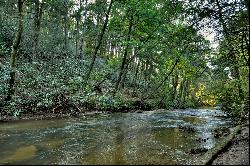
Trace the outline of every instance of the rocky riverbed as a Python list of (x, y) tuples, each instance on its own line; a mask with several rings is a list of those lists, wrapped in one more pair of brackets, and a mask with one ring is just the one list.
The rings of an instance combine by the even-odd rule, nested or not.
[(218, 155), (218, 157), (213, 161), (212, 165), (249, 165), (249, 123), (244, 127), (242, 127), (241, 131), (233, 138), (232, 143), (229, 147), (229, 148), (224, 151)]

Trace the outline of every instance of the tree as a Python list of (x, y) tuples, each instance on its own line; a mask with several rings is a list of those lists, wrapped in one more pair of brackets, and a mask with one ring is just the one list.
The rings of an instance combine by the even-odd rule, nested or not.
[(95, 48), (92, 58), (89, 69), (87, 73), (85, 79), (86, 79), (86, 83), (87, 82), (90, 76), (93, 69), (97, 54), (101, 46), (104, 34), (105, 34), (105, 30), (106, 30), (109, 19), (109, 17), (113, 3), (114, 3), (114, 0), (111, 0), (109, 5), (108, 10), (105, 17), (105, 21), (99, 36), (98, 42)]
[(35, 0), (34, 3), (35, 3), (35, 7), (34, 22), (34, 29), (33, 46), (33, 54), (35, 58), (38, 56), (38, 51), (39, 37), (41, 26), (42, 15), (44, 3), (42, 1), (40, 2), (39, 0)]
[(131, 33), (133, 25), (133, 13), (131, 13), (131, 15), (129, 19), (129, 24), (127, 37), (126, 42), (126, 46), (125, 48), (123, 57), (122, 62), (120, 69), (120, 73), (119, 73), (117, 81), (115, 87), (115, 93), (118, 90), (119, 86), (120, 83), (123, 75), (124, 75), (125, 71), (125, 66), (127, 62), (128, 51), (129, 47), (129, 43), (131, 39)]
[(6, 101), (10, 101), (14, 92), (15, 75), (16, 73), (16, 57), (18, 50), (20, 46), (21, 36), (23, 32), (23, 5), (25, 0), (18, 0), (17, 4), (18, 12), (18, 25), (16, 34), (12, 47), (11, 55), (10, 66), (10, 75), (9, 88), (7, 96)]
[[(208, 26), (214, 29), (217, 35), (217, 40), (219, 44), (218, 48), (211, 64), (215, 67), (213, 76), (217, 75), (220, 76), (224, 74), (229, 76), (219, 78), (216, 76), (218, 84), (224, 84), (225, 88), (221, 88), (218, 92), (219, 100), (222, 104), (222, 109), (226, 110), (230, 113), (231, 112), (237, 113), (241, 112), (249, 106), (245, 102), (249, 95), (248, 85), (249, 79), (246, 73), (249, 73), (249, 37), (243, 37), (245, 36), (249, 36), (249, 2), (244, 0), (240, 1), (222, 1), (218, 0), (212, 1), (212, 0), (207, 3), (203, 3), (202, 1), (195, 2), (191, 1), (190, 11), (192, 11), (193, 19), (197, 24), (197, 28)], [(244, 109), (239, 111), (242, 107)], [(216, 86), (221, 87), (221, 85)]]

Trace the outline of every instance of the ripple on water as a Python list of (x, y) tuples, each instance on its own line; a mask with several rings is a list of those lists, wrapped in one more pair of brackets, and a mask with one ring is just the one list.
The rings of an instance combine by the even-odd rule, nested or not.
[[(191, 109), (181, 110), (168, 111), (164, 110), (143, 112), (144, 113), (122, 113), (103, 115), (95, 115), (72, 119), (34, 122), (29, 122), (21, 123), (5, 126), (0, 125), (0, 131), (3, 136), (0, 135), (0, 145), (1, 147), (0, 156), (9, 159), (9, 163), (18, 163), (15, 159), (20, 150), (19, 148), (24, 148), (30, 158), (25, 158), (19, 157), (20, 162), (43, 164), (127, 164), (133, 165), (138, 164), (187, 164), (191, 163), (192, 159), (188, 152), (192, 148), (204, 147), (209, 148), (213, 147), (216, 142), (213, 136), (212, 131), (216, 128), (229, 125), (231, 121), (226, 119), (221, 111), (217, 110), (199, 109), (197, 110)], [(179, 126), (184, 126), (194, 128), (195, 132), (187, 132), (180, 129)], [(210, 138), (205, 142), (197, 142), (197, 138)]]

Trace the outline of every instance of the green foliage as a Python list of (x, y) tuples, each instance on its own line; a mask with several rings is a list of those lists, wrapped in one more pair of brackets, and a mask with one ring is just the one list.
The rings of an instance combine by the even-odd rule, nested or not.
[(183, 108), (197, 108), (198, 106), (196, 102), (195, 104), (195, 102), (191, 100), (188, 100), (184, 103)]
[(249, 96), (246, 95), (242, 100), (240, 97), (238, 91), (237, 86), (235, 81), (230, 81), (224, 88), (221, 92), (220, 98), (219, 99), (219, 103), (221, 103), (222, 110), (223, 110), (226, 112), (232, 117), (239, 120), (239, 119), (243, 120), (243, 119), (245, 120), (249, 110)]
[(104, 95), (98, 96), (97, 100), (96, 98), (97, 108), (107, 110), (113, 110), (117, 109), (117, 110), (126, 105), (126, 104), (122, 96), (120, 95), (116, 96), (115, 98), (111, 95), (106, 94), (108, 95)]
[(14, 32), (13, 34), (14, 28), (14, 23), (7, 19), (8, 20), (4, 19), (6, 20), (1, 20), (1, 17), (0, 20), (0, 50), (4, 51), (5, 50), (11, 47), (13, 38), (14, 36)]
[(6, 57), (6, 54), (7, 56), (10, 52), (10, 48), (7, 47), (5, 43), (6, 42), (0, 42), (0, 57)]
[[(85, 70), (85, 67), (82, 62), (78, 62), (70, 60), (63, 60), (55, 63), (26, 63), (19, 66), (18, 74), (16, 84), (16, 93), (12, 100), (6, 106), (4, 110), (13, 114), (18, 115), (23, 112), (36, 112), (44, 109), (45, 110), (54, 107), (56, 103), (54, 99), (58, 94), (67, 94), (68, 99), (76, 103), (87, 103), (89, 109), (108, 110), (114, 110), (114, 111), (127, 106), (123, 98), (122, 94), (117, 94), (114, 98), (111, 93), (99, 94), (92, 91), (94, 89), (88, 85), (83, 90), (84, 81), (81, 75)], [(1, 70), (1, 81), (0, 88), (2, 97), (1, 95), (2, 101), (5, 97), (7, 86), (7, 82), (9, 78), (9, 74), (7, 68)]]
[(0, 101), (4, 101), (3, 100), (7, 92), (7, 87), (8, 87), (7, 83), (9, 79), (9, 70), (8, 66), (0, 66), (0, 79), (1, 77), (0, 82)]
[[(83, 0), (80, 7), (79, 1), (67, 0), (42, 0), (40, 4), (40, 12), (36, 11), (34, 1), (26, 1), (24, 9), (25, 16), (24, 23), (24, 30), (19, 51), (17, 57), (17, 67), (15, 87), (15, 93), (12, 100), (5, 105), (4, 109), (16, 116), (26, 112), (31, 112), (35, 113), (44, 110), (52, 110), (62, 104), (56, 100), (61, 94), (65, 99), (65, 108), (74, 106), (100, 110), (123, 111), (128, 109), (165, 108), (185, 108), (206, 105), (222, 104), (222, 108), (231, 115), (239, 117), (246, 114), (248, 90), (248, 78), (249, 70), (247, 66), (248, 62), (249, 29), (247, 13), (244, 9), (244, 5), (239, 3), (239, 9), (233, 11), (230, 7), (234, 8), (233, 3), (229, 2), (219, 1), (223, 10), (219, 11), (213, 0), (206, 3), (193, 1), (149, 0), (151, 1), (131, 0), (114, 1), (105, 32), (99, 50), (97, 50), (95, 63), (91, 76), (88, 81), (84, 80), (93, 55), (97, 47), (107, 11), (110, 1), (102, 0), (86, 4)], [(15, 32), (17, 14), (16, 1), (0, 1), (0, 101), (4, 100), (8, 86), (10, 72), (8, 68), (8, 61)], [(220, 39), (216, 38), (219, 42), (219, 47), (213, 53), (208, 41), (199, 32), (199, 21), (205, 18), (217, 32), (223, 31)], [(39, 28), (35, 31), (35, 12), (42, 13)], [(123, 72), (119, 87), (115, 95), (113, 92), (118, 81), (117, 76)], [(35, 47), (35, 34), (39, 31), (37, 47)], [(120, 70), (124, 59), (124, 69)], [(212, 63), (212, 67), (207, 65)], [(231, 74), (231, 78), (227, 77)]]

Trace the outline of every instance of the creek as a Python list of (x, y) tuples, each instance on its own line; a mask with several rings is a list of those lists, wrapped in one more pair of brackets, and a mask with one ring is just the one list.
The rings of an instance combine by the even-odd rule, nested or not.
[[(199, 148), (211, 149), (221, 140), (214, 137), (213, 130), (224, 127), (232, 128), (232, 121), (219, 109), (187, 109), (183, 110), (179, 109), (173, 111), (161, 110), (148, 111), (140, 113), (120, 113), (87, 115), (79, 118), (52, 119), (48, 120), (36, 120), (16, 121), (5, 123), (0, 123), (0, 164), (104, 164), (108, 165), (113, 164), (127, 164), (131, 165), (142, 164), (165, 164), (169, 165), (178, 164), (193, 164), (194, 156), (189, 153), (190, 149)], [(192, 128), (194, 131), (183, 130), (183, 127)], [(207, 141), (197, 141), (203, 139)]]

